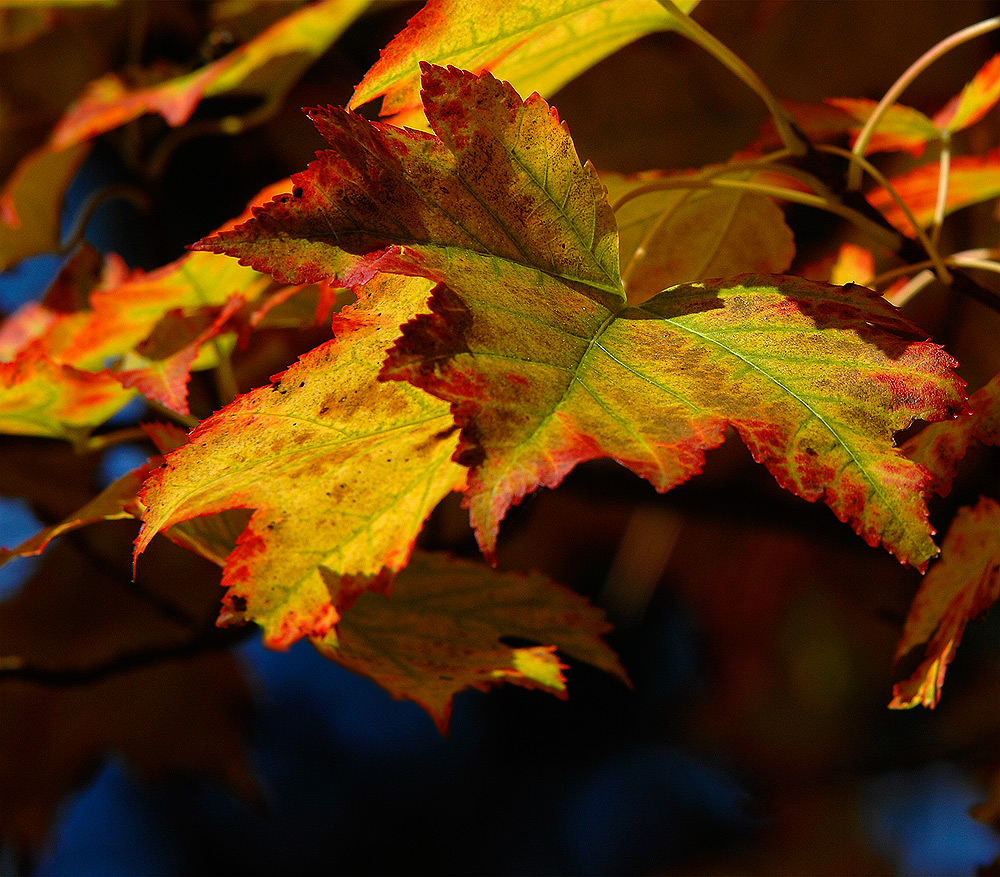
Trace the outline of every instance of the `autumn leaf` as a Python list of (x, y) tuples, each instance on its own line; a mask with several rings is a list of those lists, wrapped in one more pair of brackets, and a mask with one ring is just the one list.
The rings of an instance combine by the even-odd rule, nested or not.
[(830, 282), (835, 285), (843, 285), (851, 283), (862, 285), (868, 285), (875, 276), (875, 259), (871, 251), (864, 247), (850, 243), (844, 243), (840, 247), (831, 269)]
[[(794, 239), (781, 211), (771, 199), (757, 194), (728, 189), (689, 189), (678, 188), (651, 191), (625, 201), (615, 215), (618, 223), (623, 283), (630, 304), (640, 304), (666, 288), (685, 282), (753, 273), (782, 273), (789, 268), (795, 253)], [(649, 184), (670, 179), (657, 175), (639, 175), (631, 178), (603, 172), (600, 177), (608, 189), (609, 200), (613, 204)]]
[(24, 158), (6, 183), (0, 196), (0, 271), (4, 271), (24, 258), (40, 253), (58, 251), (61, 245), (60, 224), (65, 190), (89, 152), (89, 145), (77, 145), (56, 151), (44, 145)]
[(936, 552), (920, 490), (927, 475), (893, 448), (892, 434), (916, 418), (937, 419), (962, 405), (961, 382), (950, 371), (955, 362), (935, 346), (913, 340), (925, 337), (870, 290), (814, 285), (789, 278), (695, 285), (664, 293), (642, 308), (628, 309), (622, 294), (614, 219), (600, 183), (590, 166), (581, 166), (566, 128), (537, 94), (522, 102), (509, 86), (491, 77), (424, 65), (424, 101), (436, 137), (371, 123), (332, 108), (310, 114), (334, 148), (293, 178), (294, 192), (258, 209), (252, 221), (198, 243), (201, 248), (226, 252), (286, 280), (302, 282), (340, 273), (342, 282), (361, 282), (377, 270), (424, 275), (448, 285), (434, 293), (434, 314), (411, 323), (382, 376), (411, 382), (450, 402), (464, 432), (457, 460), (473, 469), (466, 500), (483, 550), (490, 555), (506, 508), (540, 485), (555, 486), (576, 463), (608, 455), (665, 491), (700, 471), (704, 450), (719, 444), (730, 423), (785, 487), (812, 501), (822, 497), (871, 544), (879, 543), (919, 568)]
[[(217, 336), (237, 310), (246, 303), (242, 296), (233, 295), (223, 307), (214, 309), (215, 313), (186, 316), (180, 311), (171, 311), (159, 322), (151, 335), (135, 353), (127, 355), (120, 367), (111, 372), (124, 386), (137, 389), (147, 398), (157, 401), (170, 410), (186, 415), (190, 413), (187, 396), (188, 384), (203, 344)], [(159, 337), (156, 329), (163, 329)]]
[(58, 438), (80, 443), (96, 425), (100, 425), (128, 402), (134, 394), (108, 374), (84, 371), (53, 361), (39, 352), (33, 343), (10, 362), (0, 362), (0, 433)]
[(60, 149), (88, 140), (122, 125), (146, 113), (157, 112), (173, 127), (185, 124), (202, 98), (237, 93), (265, 96), (268, 107), (277, 107), (303, 71), (333, 43), (369, 4), (369, 0), (325, 0), (296, 10), (222, 58), (195, 71), (173, 76), (167, 69), (142, 71), (142, 75), (155, 81), (134, 87), (119, 74), (110, 74), (91, 83), (77, 102), (68, 110), (52, 135), (53, 147)]
[(550, 306), (556, 289), (542, 289), (532, 276), (506, 273), (503, 296), (456, 276), (431, 299), (432, 314), (408, 323), (383, 372), (386, 377), (410, 381), (449, 402), (463, 431), (458, 458), (472, 464), (467, 500), (482, 548), (490, 553), (505, 510), (539, 485), (553, 487), (580, 461), (610, 456), (665, 492), (701, 470), (705, 449), (721, 444), (726, 426), (733, 425), (758, 462), (764, 463), (783, 487), (809, 500), (822, 499), (870, 544), (882, 543), (900, 559), (920, 568), (936, 553), (920, 492), (927, 475), (892, 446), (892, 434), (918, 417), (938, 417), (962, 403), (961, 382), (951, 371), (954, 362), (935, 345), (913, 341), (912, 328), (872, 291), (859, 287), (838, 288), (787, 277), (755, 277), (684, 285), (665, 291), (641, 307), (609, 307), (567, 286), (558, 291), (559, 311)]
[(952, 132), (958, 131), (973, 125), (986, 115), (1000, 99), (1000, 54), (996, 54), (981, 68), (963, 90), (935, 115), (934, 123), (938, 128)]
[[(381, 115), (401, 127), (425, 128), (420, 95), (420, 62), (457, 67), (475, 72), (491, 71), (499, 78), (510, 82), (518, 92), (550, 95), (591, 66), (636, 39), (672, 27), (672, 15), (654, 0), (511, 0), (488, 4), (465, 3), (460, 0), (430, 0), (382, 52), (379, 61), (370, 69), (356, 89), (348, 107), (355, 109), (382, 96)], [(699, 0), (679, 0), (678, 7), (689, 13)]]
[[(851, 146), (877, 105), (875, 101), (859, 98), (825, 98), (821, 104), (781, 101), (803, 133), (816, 141), (827, 141), (843, 135), (850, 135)], [(927, 143), (938, 141), (942, 135), (933, 121), (918, 110), (898, 103), (891, 105), (883, 116), (865, 152), (906, 151), (919, 156), (924, 150)], [(780, 141), (772, 120), (767, 120), (763, 126), (761, 136), (753, 148), (757, 150), (774, 148)]]
[[(968, 206), (986, 201), (1000, 196), (1000, 147), (982, 156), (961, 156), (951, 160), (948, 178), (948, 187), (944, 213), (948, 214)], [(932, 162), (900, 175), (890, 178), (889, 183), (907, 205), (919, 225), (927, 228), (933, 221), (940, 176), (938, 163)], [(872, 190), (866, 197), (870, 204), (878, 210), (899, 230), (910, 237), (914, 237), (914, 231), (907, 218), (886, 189), (880, 187)]]
[(927, 488), (943, 496), (948, 494), (960, 463), (974, 439), (988, 445), (1000, 445), (1000, 373), (969, 398), (967, 410), (962, 412), (953, 420), (930, 424), (903, 445), (902, 450), (908, 457), (926, 469), (933, 477)]
[[(967, 622), (985, 613), (1000, 596), (1000, 503), (982, 496), (974, 508), (963, 507), (957, 513), (942, 546), (941, 558), (926, 576), (912, 604), (896, 654), (896, 665), (907, 678), (894, 685), (890, 708), (907, 708), (920, 704), (932, 708), (938, 703), (946, 670), (960, 642)], [(909, 673), (915, 658), (920, 665)]]
[(147, 509), (136, 551), (140, 553), (157, 531), (192, 518), (234, 508), (257, 510), (225, 566), (223, 584), (228, 588), (222, 622), (256, 620), (264, 629), (267, 644), (281, 648), (306, 635), (323, 636), (362, 590), (387, 584), (391, 574), (406, 564), (421, 524), (441, 498), (464, 482), (464, 470), (450, 460), (457, 440), (447, 406), (413, 387), (378, 382), (378, 368), (402, 321), (424, 306), (430, 284), (420, 279), (381, 278), (359, 292), (360, 301), (334, 318), (335, 339), (306, 354), (269, 386), (252, 390), (201, 423), (191, 435), (191, 443), (167, 455), (165, 467), (153, 473), (141, 494)]
[[(575, 593), (539, 574), (499, 573), (479, 563), (418, 551), (394, 582), (391, 598), (372, 592), (363, 593), (339, 623), (336, 633), (313, 641), (320, 652), (349, 669), (373, 679), (395, 697), (413, 699), (429, 712), (442, 731), (446, 731), (454, 694), (469, 688), (484, 690), (504, 682), (542, 689), (565, 697), (564, 667), (554, 655), (556, 647), (571, 658), (585, 661), (627, 682), (625, 670), (601, 637), (611, 629), (602, 612)], [(503, 644), (506, 637), (539, 645), (514, 647)]]

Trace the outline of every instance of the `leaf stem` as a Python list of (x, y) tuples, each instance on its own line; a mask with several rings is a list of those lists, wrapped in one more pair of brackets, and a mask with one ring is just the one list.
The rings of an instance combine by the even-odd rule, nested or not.
[(148, 440), (147, 434), (139, 427), (129, 427), (123, 429), (88, 437), (83, 446), (84, 452), (96, 452), (113, 445), (138, 440)]
[(110, 185), (94, 192), (91, 196), (78, 211), (66, 240), (61, 244), (60, 252), (64, 254), (69, 252), (83, 240), (87, 226), (98, 208), (106, 201), (116, 199), (123, 199), (130, 202), (143, 212), (148, 212), (151, 208), (151, 204), (147, 194), (133, 184), (123, 183)]
[(794, 121), (777, 99), (753, 70), (731, 50), (679, 8), (673, 0), (657, 0), (674, 19), (679, 31), (706, 50), (738, 77), (763, 100), (773, 118), (779, 137), (793, 156), (804, 156), (808, 150), (808, 142), (796, 131)]
[(931, 230), (931, 240), (936, 249), (939, 241), (946, 209), (949, 183), (951, 152), (951, 137), (949, 131), (942, 131), (939, 164), (939, 178)]
[[(960, 44), (996, 29), (1000, 27), (1000, 16), (996, 16), (965, 28), (951, 35), (938, 43), (918, 58), (893, 84), (880, 101), (860, 131), (852, 151), (858, 157), (863, 156), (876, 129), (885, 114), (907, 87), (928, 67), (939, 58)], [(848, 190), (857, 191), (861, 184), (861, 168), (856, 164), (852, 164), (848, 171)]]
[[(709, 178), (686, 178), (680, 177), (653, 181), (628, 195), (632, 197), (660, 190), (698, 188), (728, 188), (754, 192), (827, 211), (845, 218), (888, 249), (897, 250), (900, 244), (900, 236), (875, 222), (860, 212), (841, 203), (814, 194), (804, 193), (793, 189), (750, 181)], [(618, 207), (626, 201), (624, 197), (617, 202)]]
[(819, 151), (840, 156), (849, 160), (853, 166), (858, 166), (868, 173), (876, 182), (886, 190), (905, 216), (913, 229), (915, 235), (928, 255), (939, 279), (946, 285), (951, 283), (950, 275), (933, 239), (928, 237), (906, 204), (887, 178), (872, 164), (865, 157), (856, 155), (850, 151), (833, 145), (819, 144), (815, 148)]

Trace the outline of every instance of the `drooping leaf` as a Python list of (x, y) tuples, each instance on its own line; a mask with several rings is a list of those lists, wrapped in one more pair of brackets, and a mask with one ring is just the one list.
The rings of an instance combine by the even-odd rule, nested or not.
[[(409, 22), (406, 28), (382, 51), (381, 56), (356, 89), (348, 107), (355, 109), (382, 96), (381, 115), (402, 127), (425, 128), (420, 95), (420, 62), (463, 68), (478, 73), (491, 70), (499, 79), (509, 81), (518, 92), (550, 95), (597, 62), (643, 35), (672, 28), (672, 16), (654, 0), (509, 0), (487, 4), (466, 3), (460, 0), (430, 0)], [(679, 0), (678, 7), (689, 13), (697, 4), (698, 0)]]
[(902, 450), (908, 457), (928, 470), (933, 478), (927, 487), (944, 497), (949, 493), (960, 462), (964, 458), (973, 438), (987, 445), (1000, 445), (1000, 374), (969, 397), (968, 410), (960, 413), (955, 419), (930, 424), (903, 445)]
[[(446, 730), (454, 694), (469, 688), (484, 690), (507, 681), (565, 696), (564, 669), (553, 653), (556, 648), (575, 659), (585, 661), (627, 681), (625, 671), (602, 637), (610, 628), (601, 612), (580, 596), (539, 574), (499, 573), (481, 564), (418, 551), (395, 581), (391, 598), (372, 592), (364, 593), (344, 616), (335, 633), (313, 641), (322, 654), (352, 670), (373, 679), (395, 697), (413, 699), (429, 712), (442, 731)], [(534, 647), (514, 647), (503, 644), (507, 637), (539, 644)]]
[(971, 81), (963, 88), (962, 92), (951, 100), (934, 116), (934, 124), (941, 129), (953, 132), (961, 130), (974, 124), (984, 117), (1000, 99), (1000, 54), (996, 54), (979, 70)]
[[(904, 670), (906, 678), (894, 686), (890, 708), (907, 708), (920, 704), (933, 708), (939, 700), (946, 670), (961, 640), (966, 624), (987, 611), (1000, 596), (1000, 504), (987, 497), (981, 497), (976, 507), (959, 509), (942, 545), (941, 558), (928, 573), (912, 604), (896, 654), (897, 667)], [(915, 659), (920, 662), (914, 671), (908, 672)]]
[[(964, 156), (952, 159), (949, 173), (945, 215), (968, 206), (1000, 197), (1000, 147), (982, 156)], [(923, 227), (929, 226), (933, 219), (939, 184), (939, 164), (932, 162), (909, 172), (890, 178), (889, 182), (909, 208), (917, 222)], [(866, 196), (870, 204), (881, 212), (897, 229), (911, 237), (915, 236), (908, 219), (885, 189), (877, 187)]]
[(61, 150), (54, 150), (45, 145), (24, 158), (6, 183), (0, 196), (0, 271), (4, 271), (19, 261), (31, 255), (60, 250), (60, 221), (65, 190), (89, 152), (89, 145), (77, 145)]
[(135, 395), (108, 374), (83, 371), (51, 360), (31, 345), (9, 362), (0, 362), (0, 433), (60, 438), (76, 442), (85, 438), (92, 428), (101, 424), (127, 403)]
[(334, 318), (335, 339), (306, 354), (268, 387), (255, 389), (207, 419), (191, 434), (191, 443), (168, 455), (165, 467), (153, 473), (141, 494), (147, 509), (136, 552), (141, 552), (155, 533), (181, 521), (237, 507), (257, 510), (227, 562), (222, 583), (228, 587), (222, 621), (254, 620), (263, 626), (267, 643), (281, 648), (306, 635), (324, 636), (362, 589), (387, 583), (392, 573), (405, 565), (422, 522), (442, 497), (462, 484), (465, 471), (450, 459), (458, 440), (446, 405), (412, 387), (377, 382), (379, 365), (401, 322), (424, 306), (430, 285), (425, 281), (381, 277), (360, 293), (360, 302)]
[(187, 396), (187, 387), (202, 345), (217, 336), (232, 316), (245, 302), (242, 296), (233, 295), (223, 307), (214, 309), (215, 314), (202, 314), (186, 317), (180, 312), (170, 312), (157, 325), (157, 329), (162, 329), (162, 337), (157, 337), (156, 328), (141, 351), (126, 357), (120, 368), (111, 372), (124, 386), (137, 389), (147, 398), (160, 402), (168, 409), (185, 415), (190, 413)]
[[(666, 189), (635, 197), (617, 210), (623, 283), (629, 302), (639, 305), (664, 289), (686, 282), (754, 273), (782, 273), (789, 268), (795, 253), (794, 239), (781, 210), (768, 197), (736, 190), (704, 189)], [(630, 178), (604, 172), (600, 177), (607, 187), (611, 204), (652, 180), (647, 174)]]
[(27, 540), (14, 547), (0, 547), (0, 567), (14, 558), (41, 554), (54, 539), (79, 527), (105, 520), (117, 520), (138, 517), (137, 492), (148, 473), (148, 467), (141, 467), (116, 480), (91, 501), (65, 520), (43, 529)]
[(155, 80), (134, 85), (118, 74), (110, 74), (91, 83), (82, 96), (66, 113), (53, 134), (52, 141), (56, 148), (64, 148), (96, 137), (146, 113), (157, 112), (172, 126), (184, 125), (202, 98), (235, 93), (263, 96), (270, 106), (278, 107), (285, 95), (304, 70), (332, 44), (369, 4), (370, 0), (323, 0), (293, 12), (222, 58), (192, 72), (174, 76), (168, 69), (142, 71), (142, 78)]
[(590, 168), (580, 165), (568, 133), (540, 97), (521, 101), (509, 86), (491, 77), (424, 65), (424, 107), (438, 138), (363, 121), (332, 109), (312, 116), (333, 147), (294, 180), (294, 192), (256, 211), (254, 220), (201, 242), (198, 247), (231, 253), (260, 269), (300, 282), (338, 273), (358, 283), (377, 270), (426, 275), (449, 286), (435, 291), (435, 313), (411, 324), (383, 377), (411, 381), (450, 402), (465, 432), (457, 460), (473, 468), (467, 499), (483, 550), (490, 554), (506, 508), (540, 485), (555, 486), (577, 462), (604, 456), (619, 460), (664, 491), (701, 470), (704, 449), (718, 445), (731, 423), (784, 487), (812, 500), (822, 497), (871, 543), (880, 542), (917, 567), (936, 553), (920, 490), (927, 475), (892, 447), (892, 433), (918, 417), (938, 419), (962, 404), (961, 382), (951, 373), (952, 361), (872, 291), (835, 288), (784, 278), (685, 287), (662, 294), (643, 308), (627, 308), (618, 275), (616, 227), (603, 188)]

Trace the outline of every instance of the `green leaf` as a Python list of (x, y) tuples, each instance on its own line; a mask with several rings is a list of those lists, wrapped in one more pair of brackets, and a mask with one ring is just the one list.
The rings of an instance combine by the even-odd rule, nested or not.
[[(941, 558), (926, 576), (912, 604), (896, 654), (896, 664), (905, 679), (894, 686), (891, 708), (908, 708), (920, 704), (933, 708), (939, 700), (946, 670), (961, 640), (967, 622), (985, 613), (1000, 597), (1000, 503), (982, 496), (974, 508), (960, 508), (942, 545)], [(910, 671), (915, 658), (919, 665)]]
[(305, 283), (336, 276), (342, 285), (364, 284), (377, 270), (436, 276), (452, 270), (461, 262), (469, 269), (496, 278), (508, 264), (525, 266), (600, 290), (615, 300), (622, 299), (614, 218), (604, 197), (604, 189), (591, 166), (581, 167), (568, 133), (555, 112), (536, 95), (523, 103), (508, 85), (487, 75), (483, 77), (424, 65), (424, 90), (428, 117), (439, 137), (369, 122), (333, 107), (308, 111), (320, 132), (335, 149), (322, 153), (304, 173), (293, 176), (294, 190), (255, 210), (253, 220), (210, 236), (192, 248), (230, 254), (284, 282)]
[(221, 622), (258, 621), (268, 644), (279, 649), (306, 635), (321, 636), (331, 630), (341, 614), (366, 587), (384, 587), (408, 559), (417, 533), (438, 500), (464, 483), (465, 471), (450, 460), (458, 439), (446, 405), (413, 387), (377, 382), (378, 367), (402, 320), (423, 308), (430, 284), (421, 279), (380, 278), (359, 292), (360, 301), (334, 318), (335, 339), (309, 352), (267, 387), (252, 390), (202, 422), (190, 435), (191, 443), (167, 455), (165, 466), (152, 474), (140, 495), (147, 508), (135, 553), (140, 554), (156, 532), (196, 517), (236, 508), (256, 510), (225, 565), (223, 584), (228, 588)]
[[(415, 700), (432, 715), (442, 732), (446, 730), (454, 694), (467, 688), (485, 690), (505, 681), (566, 696), (562, 666), (553, 653), (556, 648), (575, 659), (589, 663), (627, 682), (625, 670), (601, 636), (611, 630), (602, 613), (582, 597), (539, 574), (498, 573), (481, 564), (418, 551), (394, 583), (391, 599), (371, 592), (363, 594), (341, 620), (336, 634), (313, 641), (322, 654), (350, 669), (374, 680), (395, 697)], [(503, 644), (504, 637), (540, 644), (535, 647), (514, 647)]]
[[(420, 61), (477, 72), (491, 71), (499, 78), (510, 82), (519, 93), (550, 95), (591, 66), (641, 36), (672, 28), (672, 15), (654, 0), (502, 0), (498, 3), (482, 4), (451, 0), (431, 0), (410, 21), (405, 29), (383, 50), (379, 61), (371, 68), (357, 88), (348, 107), (355, 108), (383, 96), (381, 116), (391, 116), (395, 125), (417, 128), (425, 127), (420, 96)], [(689, 13), (699, 0), (679, 0), (678, 7)]]

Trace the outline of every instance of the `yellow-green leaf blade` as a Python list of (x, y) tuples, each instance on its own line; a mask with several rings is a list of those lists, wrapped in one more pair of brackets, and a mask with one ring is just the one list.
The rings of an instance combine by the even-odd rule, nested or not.
[(255, 620), (263, 626), (268, 643), (280, 648), (305, 635), (324, 635), (363, 588), (380, 584), (407, 562), (416, 534), (437, 502), (464, 481), (464, 470), (450, 460), (457, 440), (447, 406), (415, 388), (379, 383), (376, 376), (385, 349), (398, 333), (398, 324), (423, 307), (428, 288), (427, 281), (393, 278), (373, 282), (360, 302), (337, 317), (334, 327), (338, 337), (305, 355), (270, 386), (253, 390), (206, 420), (191, 434), (191, 443), (167, 455), (165, 467), (154, 472), (141, 493), (147, 509), (136, 550), (141, 551), (155, 532), (194, 517), (234, 508), (257, 510), (225, 566), (223, 583), (229, 588), (222, 620)]
[[(577, 75), (634, 40), (652, 32), (671, 29), (673, 17), (655, 0), (508, 0), (491, 4), (466, 3), (461, 0), (431, 0), (383, 51), (381, 57), (358, 86), (349, 106), (355, 108), (383, 96), (381, 115), (392, 116), (393, 124), (417, 128), (425, 126), (419, 94), (421, 61), (479, 72), (492, 71), (497, 77), (509, 81), (520, 94), (551, 95)], [(683, 0), (678, 5), (686, 12), (694, 8), (698, 0)]]
[(928, 475), (893, 447), (892, 434), (918, 417), (935, 420), (963, 406), (962, 382), (951, 372), (955, 362), (935, 345), (913, 339), (917, 331), (874, 293), (859, 287), (838, 288), (794, 278), (755, 277), (686, 285), (665, 291), (644, 306), (614, 311), (582, 292), (550, 282), (543, 294), (534, 278), (506, 274), (501, 291), (456, 272), (432, 299), (432, 314), (419, 317), (405, 328), (383, 371), (385, 378), (410, 381), (449, 402), (463, 431), (458, 458), (472, 466), (467, 500), (481, 546), (490, 552), (505, 510), (539, 485), (555, 486), (576, 463), (600, 457), (613, 457), (664, 492), (701, 470), (705, 450), (721, 443), (726, 425), (734, 426), (759, 462), (764, 462), (782, 486), (811, 501), (821, 498), (871, 544), (881, 543), (903, 560), (921, 568), (936, 552), (920, 491)]

